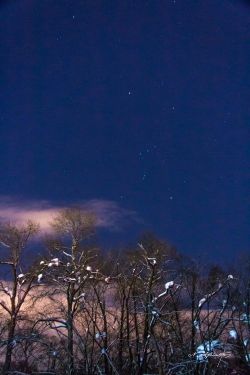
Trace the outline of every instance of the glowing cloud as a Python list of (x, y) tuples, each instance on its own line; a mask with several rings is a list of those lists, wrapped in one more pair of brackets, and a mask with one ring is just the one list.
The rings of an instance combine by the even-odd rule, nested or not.
[[(41, 231), (46, 232), (50, 231), (50, 224), (61, 209), (65, 208), (65, 206), (53, 204), (47, 201), (20, 201), (16, 199), (12, 199), (9, 197), (0, 197), (0, 221), (8, 221), (19, 224), (25, 223), (29, 220), (39, 223)], [(140, 220), (136, 212), (122, 207), (117, 203), (113, 201), (98, 199), (92, 199), (92, 200), (81, 202), (73, 205), (82, 208), (95, 214), (97, 219), (97, 226), (111, 230), (121, 230), (123, 227), (132, 222), (139, 222)]]

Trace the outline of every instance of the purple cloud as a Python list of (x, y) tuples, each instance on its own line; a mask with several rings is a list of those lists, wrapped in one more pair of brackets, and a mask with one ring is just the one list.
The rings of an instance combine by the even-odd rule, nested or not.
[[(61, 209), (65, 208), (65, 206), (56, 204), (46, 201), (22, 201), (7, 196), (3, 197), (0, 197), (0, 220), (13, 222), (19, 224), (26, 223), (28, 219), (40, 224), (40, 228), (43, 232), (50, 231), (50, 224), (53, 219)], [(136, 211), (131, 210), (121, 207), (117, 202), (108, 200), (98, 199), (93, 199), (75, 204), (75, 206), (81, 207), (87, 211), (91, 211), (96, 215), (98, 227), (114, 231), (121, 230), (122, 228), (130, 223), (141, 221)]]

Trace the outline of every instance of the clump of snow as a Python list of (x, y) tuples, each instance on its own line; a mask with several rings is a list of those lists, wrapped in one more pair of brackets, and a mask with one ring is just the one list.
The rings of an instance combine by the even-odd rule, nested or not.
[(107, 336), (106, 332), (100, 332), (95, 334), (95, 338), (98, 340), (102, 338), (105, 338)]
[[(246, 361), (249, 362), (250, 362), (250, 352), (246, 352), (245, 357)], [(245, 339), (244, 339), (243, 343), (246, 349), (247, 349), (248, 343), (249, 343), (249, 339), (247, 338)]]
[(199, 331), (199, 321), (198, 320), (194, 320), (193, 323), (193, 324), (197, 331), (198, 329)]
[(237, 339), (237, 332), (233, 329), (229, 331), (229, 336), (234, 339)]
[(245, 347), (247, 347), (248, 343), (249, 343), (249, 339), (247, 337), (246, 340), (245, 338), (243, 342)]
[(167, 290), (172, 287), (174, 286), (174, 281), (170, 281), (166, 283), (165, 284), (165, 289)]
[(199, 345), (196, 350), (196, 360), (199, 361), (207, 361), (207, 359), (209, 356), (213, 351), (215, 349), (221, 346), (219, 340), (213, 340), (211, 341), (207, 341), (202, 344)]
[(222, 303), (223, 308), (226, 306), (227, 302), (227, 301), (228, 300), (224, 299), (223, 298)]
[(245, 313), (244, 313), (240, 316), (240, 320), (244, 323), (249, 323), (250, 321), (250, 315), (248, 315)]
[(154, 307), (151, 312), (153, 316), (157, 317), (156, 318), (160, 316), (160, 312), (159, 309), (158, 309), (155, 307)]
[(51, 328), (56, 329), (62, 328), (66, 328), (67, 327), (67, 323), (64, 321), (60, 321), (62, 322), (57, 322), (52, 325), (54, 326), (51, 326)]
[(168, 293), (169, 289), (173, 287), (174, 285), (174, 281), (170, 281), (166, 283), (165, 284), (165, 291), (158, 295), (157, 297), (153, 298), (152, 302), (154, 303), (155, 302), (160, 298), (164, 296)]
[(156, 258), (154, 257), (148, 257), (147, 259), (150, 264), (152, 265), (156, 265), (157, 261), (156, 263)]
[(53, 258), (51, 261), (52, 265), (57, 266), (59, 266), (59, 259), (57, 258)]
[(68, 277), (64, 278), (64, 281), (69, 282), (75, 282), (78, 280), (76, 278)]
[(207, 299), (206, 298), (202, 298), (199, 302), (198, 307), (201, 308), (204, 303), (205, 303)]

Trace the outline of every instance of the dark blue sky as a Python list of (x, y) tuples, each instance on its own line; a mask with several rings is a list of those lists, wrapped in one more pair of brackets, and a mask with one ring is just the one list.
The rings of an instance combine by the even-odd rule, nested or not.
[(180, 250), (190, 254), (207, 254), (216, 260), (232, 259), (238, 251), (249, 251), (249, 169), (250, 7), (243, 1), (192, 0), (136, 1), (25, 0), (9, 1), (0, 3), (0, 165), (1, 171), (0, 198), (4, 207), (13, 200), (23, 207), (46, 201), (50, 207), (92, 200), (112, 203), (121, 214), (134, 211), (122, 232), (113, 234), (114, 238), (128, 239), (145, 229), (150, 229), (178, 246)]

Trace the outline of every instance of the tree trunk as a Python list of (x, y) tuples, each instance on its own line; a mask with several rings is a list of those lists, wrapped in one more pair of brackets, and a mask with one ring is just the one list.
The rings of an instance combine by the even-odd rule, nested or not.
[(67, 342), (68, 362), (68, 375), (74, 375), (74, 348), (73, 339), (74, 341), (73, 332), (73, 319), (72, 304), (70, 300), (68, 300), (67, 328), (68, 338), (67, 337)]
[(11, 319), (8, 332), (8, 341), (6, 351), (5, 359), (3, 369), (3, 374), (7, 374), (10, 370), (11, 364), (12, 355), (13, 347), (13, 342), (15, 331), (16, 322), (16, 318), (11, 318)]

